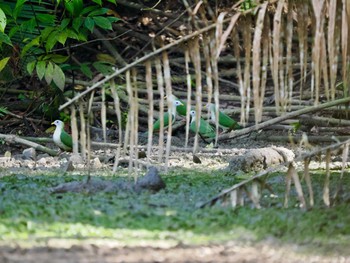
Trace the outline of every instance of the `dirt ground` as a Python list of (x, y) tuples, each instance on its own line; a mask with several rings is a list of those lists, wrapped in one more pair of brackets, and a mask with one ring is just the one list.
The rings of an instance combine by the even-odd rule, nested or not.
[(306, 262), (322, 262), (340, 262), (345, 263), (350, 262), (350, 257), (321, 255), (321, 252), (305, 253), (302, 248), (295, 245), (291, 245), (287, 247), (281, 247), (274, 241), (264, 241), (266, 242), (255, 244), (243, 244), (227, 243), (222, 245), (200, 246), (190, 246), (178, 245), (174, 247), (166, 248), (153, 247), (149, 246), (143, 247), (123, 247), (111, 245), (81, 244), (63, 248), (46, 246), (29, 248), (13, 247), (8, 247), (4, 246), (0, 247), (0, 262), (14, 263), (19, 262), (34, 263), (41, 262), (56, 263), (79, 262), (89, 263), (90, 262), (110, 263), (125, 262), (192, 262), (232, 262), (243, 263), (263, 262), (275, 263), (283, 262), (287, 263)]

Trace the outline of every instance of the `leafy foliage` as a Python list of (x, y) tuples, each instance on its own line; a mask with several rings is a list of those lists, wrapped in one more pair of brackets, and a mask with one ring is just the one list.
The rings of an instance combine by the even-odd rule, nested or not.
[[(88, 40), (88, 36), (92, 33), (95, 27), (108, 30), (112, 30), (112, 23), (117, 22), (119, 19), (113, 16), (107, 16), (109, 9), (104, 7), (102, 1), (95, 1), (89, 2), (81, 0), (73, 0), (71, 1), (56, 1), (56, 6), (50, 1), (18, 1), (14, 3), (10, 1), (5, 1), (0, 4), (0, 40), (6, 44), (11, 45), (15, 43), (22, 47), (20, 56), (26, 63), (27, 73), (32, 74), (35, 72), (40, 80), (44, 79), (49, 84), (54, 83), (57, 87), (63, 91), (65, 84), (65, 75), (61, 65), (67, 61), (69, 57), (58, 53), (54, 49), (59, 45), (65, 46), (70, 41), (84, 42)], [(0, 61), (0, 72), (6, 65), (10, 57), (6, 57)], [(81, 67), (84, 74), (93, 77), (86, 64)], [(115, 0), (108, 1), (115, 4)]]

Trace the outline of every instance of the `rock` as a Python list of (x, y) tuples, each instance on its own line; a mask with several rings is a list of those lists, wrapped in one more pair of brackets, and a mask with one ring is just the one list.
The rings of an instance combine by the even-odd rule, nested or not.
[(74, 169), (73, 163), (72, 161), (68, 161), (68, 162), (64, 164), (61, 166), (63, 171), (66, 172), (73, 171)]
[(202, 163), (200, 159), (197, 155), (193, 154), (193, 162), (198, 164)]
[(158, 191), (166, 187), (166, 186), (163, 180), (159, 175), (157, 168), (153, 166), (151, 166), (145, 176), (138, 179), (135, 185), (135, 190), (138, 191), (147, 189), (148, 190), (154, 191)]
[(84, 162), (84, 161), (80, 154), (73, 154), (67, 159), (70, 161), (74, 164), (83, 164)]
[(92, 167), (96, 169), (98, 169), (102, 168), (102, 164), (99, 158), (97, 157), (93, 159), (92, 162)]
[(294, 154), (291, 150), (281, 147), (270, 147), (266, 148), (254, 149), (247, 150), (244, 154), (234, 157), (229, 161), (229, 165), (226, 169), (226, 171), (235, 173), (239, 171), (242, 171), (246, 173), (251, 172), (257, 172), (266, 169), (271, 166), (278, 165), (287, 161), (292, 161), (294, 158)]
[(22, 156), (23, 154), (23, 159), (30, 160), (36, 160), (36, 151), (35, 149), (31, 147), (32, 148), (28, 148), (24, 150), (23, 149)]

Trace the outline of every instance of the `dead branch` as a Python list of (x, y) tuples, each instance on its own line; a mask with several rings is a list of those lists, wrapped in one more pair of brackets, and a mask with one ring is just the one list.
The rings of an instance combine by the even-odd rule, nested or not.
[(291, 118), (294, 118), (300, 115), (310, 113), (321, 110), (341, 104), (345, 103), (350, 102), (350, 97), (345, 97), (347, 98), (344, 98), (332, 101), (318, 105), (309, 107), (306, 107), (302, 109), (285, 114), (286, 115), (280, 116), (275, 118), (244, 129), (230, 132), (231, 133), (221, 135), (217, 138), (221, 141), (236, 138), (243, 135), (247, 134), (253, 131), (257, 131), (258, 130), (263, 129), (269, 126)]
[(32, 147), (36, 150), (41, 151), (47, 153), (52, 156), (56, 156), (58, 155), (58, 151), (53, 150), (49, 148), (43, 146), (34, 142), (21, 138), (17, 136), (13, 135), (0, 134), (0, 139), (2, 139), (11, 144), (15, 144), (17, 143), (28, 146), (28, 147)]

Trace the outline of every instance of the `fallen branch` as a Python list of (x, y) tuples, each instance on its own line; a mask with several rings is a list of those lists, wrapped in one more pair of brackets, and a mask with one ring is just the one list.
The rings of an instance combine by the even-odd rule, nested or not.
[(198, 208), (202, 208), (208, 205), (213, 205), (220, 199), (225, 197), (231, 193), (235, 191), (260, 178), (270, 173), (278, 171), (284, 169), (289, 166), (296, 162), (302, 161), (306, 159), (310, 159), (312, 157), (317, 156), (321, 153), (325, 151), (331, 151), (339, 148), (346, 144), (350, 143), (350, 138), (348, 140), (327, 146), (323, 148), (318, 148), (314, 150), (307, 153), (303, 154), (296, 158), (292, 161), (288, 161), (276, 166), (272, 167), (260, 172), (253, 176), (236, 184), (231, 187), (224, 190), (221, 193), (206, 201), (197, 205)]
[(243, 135), (247, 134), (253, 131), (256, 131), (281, 122), (288, 119), (297, 117), (298, 116), (304, 114), (310, 113), (321, 110), (341, 104), (347, 103), (350, 102), (350, 97), (340, 99), (336, 100), (325, 103), (319, 105), (308, 107), (295, 111), (289, 113), (264, 122), (241, 130), (236, 130), (229, 133), (218, 136), (218, 140), (221, 141), (236, 138)]
[(2, 139), (11, 144), (17, 143), (28, 146), (28, 147), (32, 147), (36, 150), (47, 153), (52, 156), (56, 156), (58, 155), (58, 151), (53, 150), (49, 148), (43, 146), (34, 142), (21, 138), (17, 136), (13, 135), (0, 134), (0, 139)]

